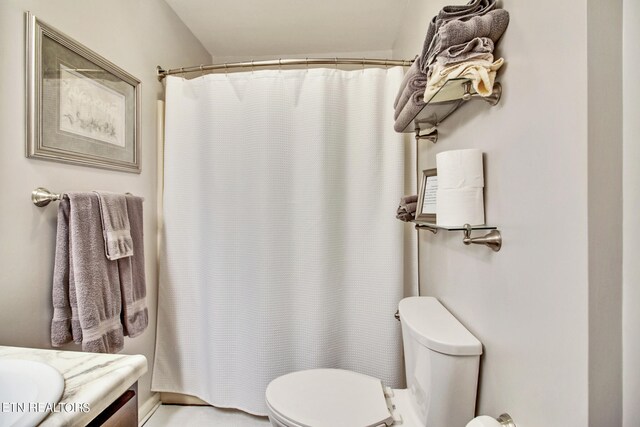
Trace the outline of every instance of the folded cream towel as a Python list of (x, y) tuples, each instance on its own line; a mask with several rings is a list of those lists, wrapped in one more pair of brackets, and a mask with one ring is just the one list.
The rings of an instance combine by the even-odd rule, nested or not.
[(133, 247), (133, 256), (117, 260), (120, 273), (121, 286), (124, 334), (132, 338), (141, 334), (146, 328), (148, 324), (148, 310), (146, 304), (146, 291), (144, 245), (143, 222), (143, 198), (127, 194), (126, 201)]
[(509, 22), (509, 15), (507, 11), (503, 9), (495, 9), (483, 15), (474, 16), (467, 20), (452, 20), (442, 25), (435, 36), (426, 59), (422, 65), (422, 71), (429, 74), (428, 69), (435, 61), (435, 59), (440, 53), (453, 46), (468, 42), (478, 37), (488, 37), (494, 44), (498, 41), (505, 31)]
[(98, 196), (94, 193), (68, 193), (68, 199), (63, 199), (59, 208), (58, 229), (54, 270), (53, 295), (54, 311), (51, 336), (53, 346), (59, 346), (68, 342), (72, 339), (77, 343), (81, 342), (83, 351), (107, 353), (118, 353), (123, 347), (123, 331), (120, 317), (121, 313), (120, 275), (117, 263), (104, 257), (103, 232)]
[(105, 252), (107, 259), (112, 260), (133, 256), (133, 245), (130, 230), (129, 220), (125, 195), (101, 191), (96, 193), (99, 199), (100, 212), (103, 228), (103, 234), (105, 246)]
[(467, 78), (471, 80), (475, 92), (484, 97), (492, 95), (497, 70), (505, 63), (503, 57), (495, 61), (481, 60), (469, 61), (441, 68), (436, 66), (425, 90), (425, 98), (432, 96), (449, 80), (456, 78)]

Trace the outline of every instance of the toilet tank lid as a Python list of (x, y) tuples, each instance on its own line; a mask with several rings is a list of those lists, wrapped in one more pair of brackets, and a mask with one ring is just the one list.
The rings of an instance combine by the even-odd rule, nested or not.
[(450, 355), (466, 356), (482, 354), (482, 345), (479, 340), (468, 331), (435, 297), (408, 297), (399, 302), (399, 311), (401, 320), (406, 326), (412, 337), (431, 350)]

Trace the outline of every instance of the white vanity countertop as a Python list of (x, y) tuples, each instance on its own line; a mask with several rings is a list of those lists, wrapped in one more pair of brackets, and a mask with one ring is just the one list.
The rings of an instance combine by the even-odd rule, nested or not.
[(147, 371), (147, 360), (143, 355), (103, 354), (0, 346), (0, 359), (19, 359), (43, 362), (55, 368), (63, 375), (65, 382), (65, 388), (59, 403), (72, 404), (89, 404), (90, 412), (66, 412), (62, 411), (49, 414), (40, 425), (45, 426), (84, 426), (92, 419), (99, 414), (121, 395)]

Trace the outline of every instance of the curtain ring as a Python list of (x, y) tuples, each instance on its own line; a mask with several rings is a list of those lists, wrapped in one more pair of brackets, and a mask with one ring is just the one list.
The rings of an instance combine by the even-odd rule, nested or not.
[(204, 74), (203, 66), (201, 63), (200, 67), (201, 77), (205, 75)]
[(386, 58), (384, 62), (385, 69), (388, 69), (388, 63)]
[(228, 64), (226, 63), (224, 63), (225, 72), (225, 76), (228, 76)]
[(365, 63), (365, 59), (363, 56), (362, 61), (362, 70), (364, 73)]
[(338, 58), (336, 57), (334, 57), (334, 62), (335, 68), (337, 71), (338, 67)]
[(279, 70), (280, 72), (282, 71), (282, 67), (281, 58), (279, 58), (278, 62), (279, 66)]
[(251, 72), (253, 75), (254, 69), (254, 60), (252, 60), (251, 63)]
[(309, 58), (307, 58), (309, 57), (305, 58), (305, 60), (307, 72), (309, 71)]

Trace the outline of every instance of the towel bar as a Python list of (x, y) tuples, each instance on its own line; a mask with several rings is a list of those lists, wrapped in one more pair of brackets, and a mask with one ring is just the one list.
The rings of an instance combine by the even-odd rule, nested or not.
[[(60, 201), (64, 195), (63, 193), (53, 193), (47, 189), (43, 187), (39, 187), (32, 191), (31, 195), (31, 199), (34, 205), (38, 207), (43, 207), (54, 201)], [(130, 195), (133, 193), (127, 192), (126, 195)]]

